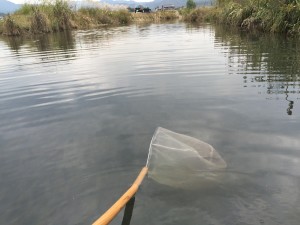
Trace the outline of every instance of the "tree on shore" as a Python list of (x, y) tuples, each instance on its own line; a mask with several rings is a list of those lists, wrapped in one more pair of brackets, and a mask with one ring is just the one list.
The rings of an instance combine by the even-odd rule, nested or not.
[(194, 0), (187, 0), (186, 5), (186, 6), (188, 9), (192, 9), (196, 8), (196, 2), (195, 4)]

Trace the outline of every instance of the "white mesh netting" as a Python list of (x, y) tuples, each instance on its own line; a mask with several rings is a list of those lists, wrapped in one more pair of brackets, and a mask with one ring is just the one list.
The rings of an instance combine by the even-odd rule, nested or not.
[(150, 144), (149, 153), (147, 161), (147, 166), (149, 169), (148, 176), (158, 182), (162, 184), (180, 188), (186, 188), (190, 189), (199, 187), (203, 182), (217, 180), (222, 173), (222, 170), (227, 166), (225, 161), (221, 157), (217, 151), (210, 145), (197, 139), (185, 135), (179, 134), (163, 128), (159, 127), (154, 134), (154, 135)]

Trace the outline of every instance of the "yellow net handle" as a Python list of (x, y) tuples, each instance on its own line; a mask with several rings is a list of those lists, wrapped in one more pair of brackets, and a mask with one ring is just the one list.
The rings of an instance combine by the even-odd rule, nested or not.
[(110, 207), (100, 218), (95, 221), (92, 225), (106, 225), (110, 223), (117, 215), (126, 204), (135, 194), (138, 190), (139, 187), (148, 171), (148, 169), (147, 167), (143, 167), (138, 176), (130, 188)]

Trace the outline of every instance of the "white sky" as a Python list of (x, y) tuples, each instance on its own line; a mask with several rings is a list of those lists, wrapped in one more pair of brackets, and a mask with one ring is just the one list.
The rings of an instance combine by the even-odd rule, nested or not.
[(22, 0), (9, 0), (9, 1), (14, 3), (19, 4), (25, 2)]
[[(17, 4), (30, 3), (37, 3), (40, 1), (38, 0), (7, 0), (9, 1)], [(140, 2), (150, 2), (154, 0), (135, 0), (133, 1)], [(81, 0), (76, 0), (79, 1)], [(90, 1), (92, 0), (87, 0)]]

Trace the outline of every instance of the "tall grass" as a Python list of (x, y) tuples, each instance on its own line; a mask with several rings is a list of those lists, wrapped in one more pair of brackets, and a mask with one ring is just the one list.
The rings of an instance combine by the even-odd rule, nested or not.
[(3, 30), (2, 34), (11, 35), (20, 35), (26, 33), (46, 33), (54, 31), (65, 30), (72, 28), (74, 23), (72, 21), (73, 15), (74, 13), (71, 9), (67, 2), (63, 0), (55, 0), (55, 2), (44, 2), (40, 4), (33, 5), (29, 4), (25, 4), (18, 10), (14, 13), (4, 19)]
[(174, 10), (169, 10), (165, 11), (159, 11), (157, 12), (158, 14), (159, 19), (162, 20), (172, 20), (177, 19), (179, 18), (179, 14), (178, 11)]
[(36, 7), (35, 5), (31, 5), (27, 3), (26, 3), (24, 4), (23, 4), (21, 8), (16, 11), (15, 14), (22, 15), (31, 15), (33, 12), (35, 7)]
[(34, 5), (28, 4), (24, 4), (20, 9), (10, 16), (5, 19), (2, 26), (0, 22), (0, 33), (8, 35), (34, 34), (61, 31), (75, 29), (81, 29), (96, 28), (100, 26), (114, 25), (126, 25), (132, 22), (157, 22), (178, 19), (180, 16), (177, 11), (162, 11), (154, 13), (130, 13), (125, 6), (115, 6), (93, 2), (84, 8), (80, 8), (77, 10), (72, 9), (66, 0), (61, 0), (49, 1), (45, 0), (43, 3)]
[(66, 1), (58, 0), (56, 0), (55, 4), (53, 5), (48, 5), (49, 15), (52, 16), (53, 22), (53, 26), (51, 27), (55, 30), (67, 30), (71, 28), (72, 26), (72, 22), (73, 12), (70, 7)]
[(217, 0), (216, 5), (217, 6), (206, 9), (196, 9), (184, 14), (185, 21), (198, 22), (209, 20), (215, 22), (229, 25), (239, 27), (246, 30), (259, 30), (264, 32), (294, 34), (300, 34), (300, 0)]
[(42, 12), (38, 9), (34, 9), (33, 14), (32, 12), (31, 23), (31, 29), (32, 33), (46, 33), (51, 32), (51, 29), (50, 22), (47, 16), (44, 12)]
[(11, 16), (7, 16), (4, 20), (3, 25), (3, 33), (10, 36), (17, 36), (21, 34), (22, 32), (20, 27)]
[(215, 21), (218, 16), (217, 15), (218, 13), (217, 8), (205, 7), (201, 7), (203, 8), (197, 8), (193, 10), (190, 10), (186, 9), (180, 10), (181, 15), (182, 15), (185, 22), (198, 23), (204, 22), (208, 22)]
[(79, 21), (85, 18), (90, 18), (93, 22), (93, 24), (102, 25), (126, 25), (130, 23), (131, 21), (131, 16), (129, 12), (127, 10), (123, 9), (115, 10), (111, 10), (107, 8), (82, 8), (78, 10), (78, 14), (80, 15), (79, 20), (78, 18)]
[[(48, 32), (50, 30), (56, 31), (63, 30), (67, 30), (71, 28), (72, 28), (72, 20), (74, 12), (73, 12), (68, 4), (68, 2), (64, 0), (55, 0), (54, 2), (46, 1), (41, 4), (37, 5), (27, 5), (23, 6), (19, 11), (15, 12), (23, 15), (27, 13), (27, 15), (29, 14), (33, 19), (32, 21), (36, 20), (37, 25), (38, 24), (38, 20), (42, 18), (43, 16), (45, 21), (43, 24), (46, 26), (51, 26), (49, 27), (44, 27), (44, 31)], [(46, 23), (46, 21), (49, 21), (50, 23)]]
[(82, 8), (76, 11), (71, 8), (67, 1), (63, 0), (55, 0), (54, 2), (46, 1), (40, 4), (33, 5), (29, 4), (25, 4), (13, 14), (5, 18), (2, 24), (0, 22), (0, 32), (6, 35), (14, 35), (44, 33), (60, 31), (74, 29), (78, 28), (82, 29), (104, 25), (124, 25), (128, 24), (132, 21), (131, 14), (123, 7), (115, 7), (109, 8), (108, 5), (103, 5), (103, 9), (101, 4), (94, 7), (86, 8)]
[(181, 18), (181, 16), (178, 11), (174, 10), (171, 10), (167, 11), (160, 11), (153, 13), (132, 13), (132, 20), (138, 23), (145, 23), (154, 22), (156, 23), (164, 21), (169, 21), (179, 19)]

